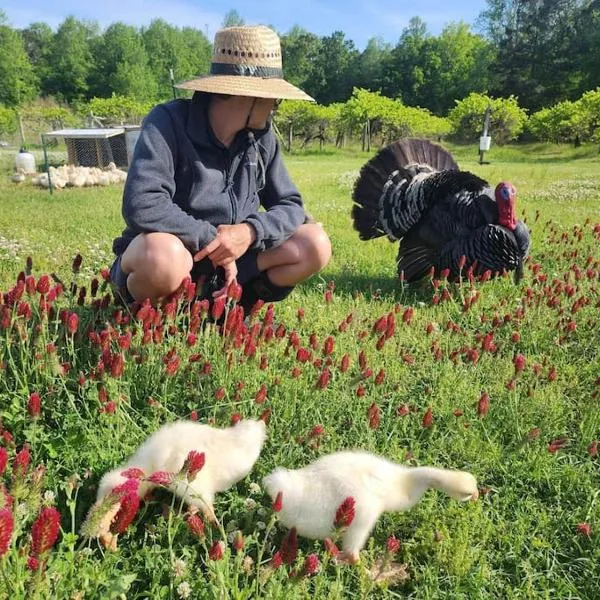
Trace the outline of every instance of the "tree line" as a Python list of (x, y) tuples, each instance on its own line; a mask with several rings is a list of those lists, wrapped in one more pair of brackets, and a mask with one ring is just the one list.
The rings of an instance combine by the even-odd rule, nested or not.
[[(563, 102), (574, 102), (586, 92), (600, 86), (600, 0), (487, 0), (487, 7), (478, 20), (478, 33), (465, 23), (449, 23), (439, 35), (432, 35), (419, 17), (413, 18), (394, 46), (374, 36), (362, 51), (340, 31), (320, 37), (298, 26), (281, 35), (285, 77), (312, 95), (322, 107), (348, 101), (356, 88), (378, 92), (405, 105), (427, 109), (434, 116), (445, 117), (458, 101), (473, 93), (487, 93), (493, 97), (517, 97), (520, 107), (532, 112)], [(51, 97), (71, 105), (116, 94), (143, 102), (158, 102), (173, 96), (172, 81), (180, 81), (209, 72), (211, 43), (200, 29), (175, 27), (160, 19), (140, 28), (117, 22), (103, 30), (95, 23), (67, 17), (54, 32), (46, 23), (36, 22), (23, 29), (12, 28), (0, 10), (0, 104), (9, 107), (20, 106), (38, 97)], [(233, 10), (225, 18), (223, 25), (241, 24), (244, 20)]]

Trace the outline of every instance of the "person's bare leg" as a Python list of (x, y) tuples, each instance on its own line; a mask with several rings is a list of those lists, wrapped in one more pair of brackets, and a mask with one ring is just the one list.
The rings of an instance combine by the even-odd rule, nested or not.
[(293, 286), (321, 270), (327, 265), (331, 257), (331, 243), (326, 233), (319, 224), (304, 224), (297, 230), (295, 234), (280, 246), (266, 251), (258, 255), (257, 262), (260, 271), (266, 271), (270, 281), (277, 286), (284, 287)]
[(124, 273), (129, 274), (127, 281), (127, 288), (134, 299), (140, 302), (148, 298), (153, 302), (158, 302), (176, 290), (180, 285), (183, 279), (188, 276), (193, 266), (193, 260), (190, 253), (176, 236), (166, 233), (155, 232), (136, 236), (125, 250), (121, 260), (121, 267)]

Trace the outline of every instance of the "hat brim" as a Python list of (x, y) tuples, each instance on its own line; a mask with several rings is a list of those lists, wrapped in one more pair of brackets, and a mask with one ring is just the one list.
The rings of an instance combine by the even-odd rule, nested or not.
[(204, 92), (263, 98), (315, 101), (313, 98), (295, 86), (280, 78), (267, 78), (232, 75), (208, 75), (199, 77), (177, 84), (177, 88)]

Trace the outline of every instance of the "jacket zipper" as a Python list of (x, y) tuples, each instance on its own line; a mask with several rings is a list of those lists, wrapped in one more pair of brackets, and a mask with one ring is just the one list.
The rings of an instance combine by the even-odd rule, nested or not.
[(231, 156), (229, 152), (230, 151), (226, 151), (226, 167), (225, 171), (226, 183), (226, 189), (229, 195), (230, 202), (231, 208), (231, 224), (235, 224), (237, 219), (237, 209), (233, 189), (232, 166)]

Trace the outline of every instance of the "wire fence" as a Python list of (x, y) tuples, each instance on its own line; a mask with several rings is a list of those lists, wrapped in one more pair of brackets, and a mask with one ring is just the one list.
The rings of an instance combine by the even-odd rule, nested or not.
[(34, 119), (20, 118), (18, 132), (0, 139), (0, 177), (19, 185), (31, 185), (47, 189), (51, 192), (68, 187), (104, 186), (124, 182), (140, 129), (140, 125), (129, 125), (113, 127), (105, 120), (90, 116), (86, 118), (70, 119), (67, 124), (60, 120)]

